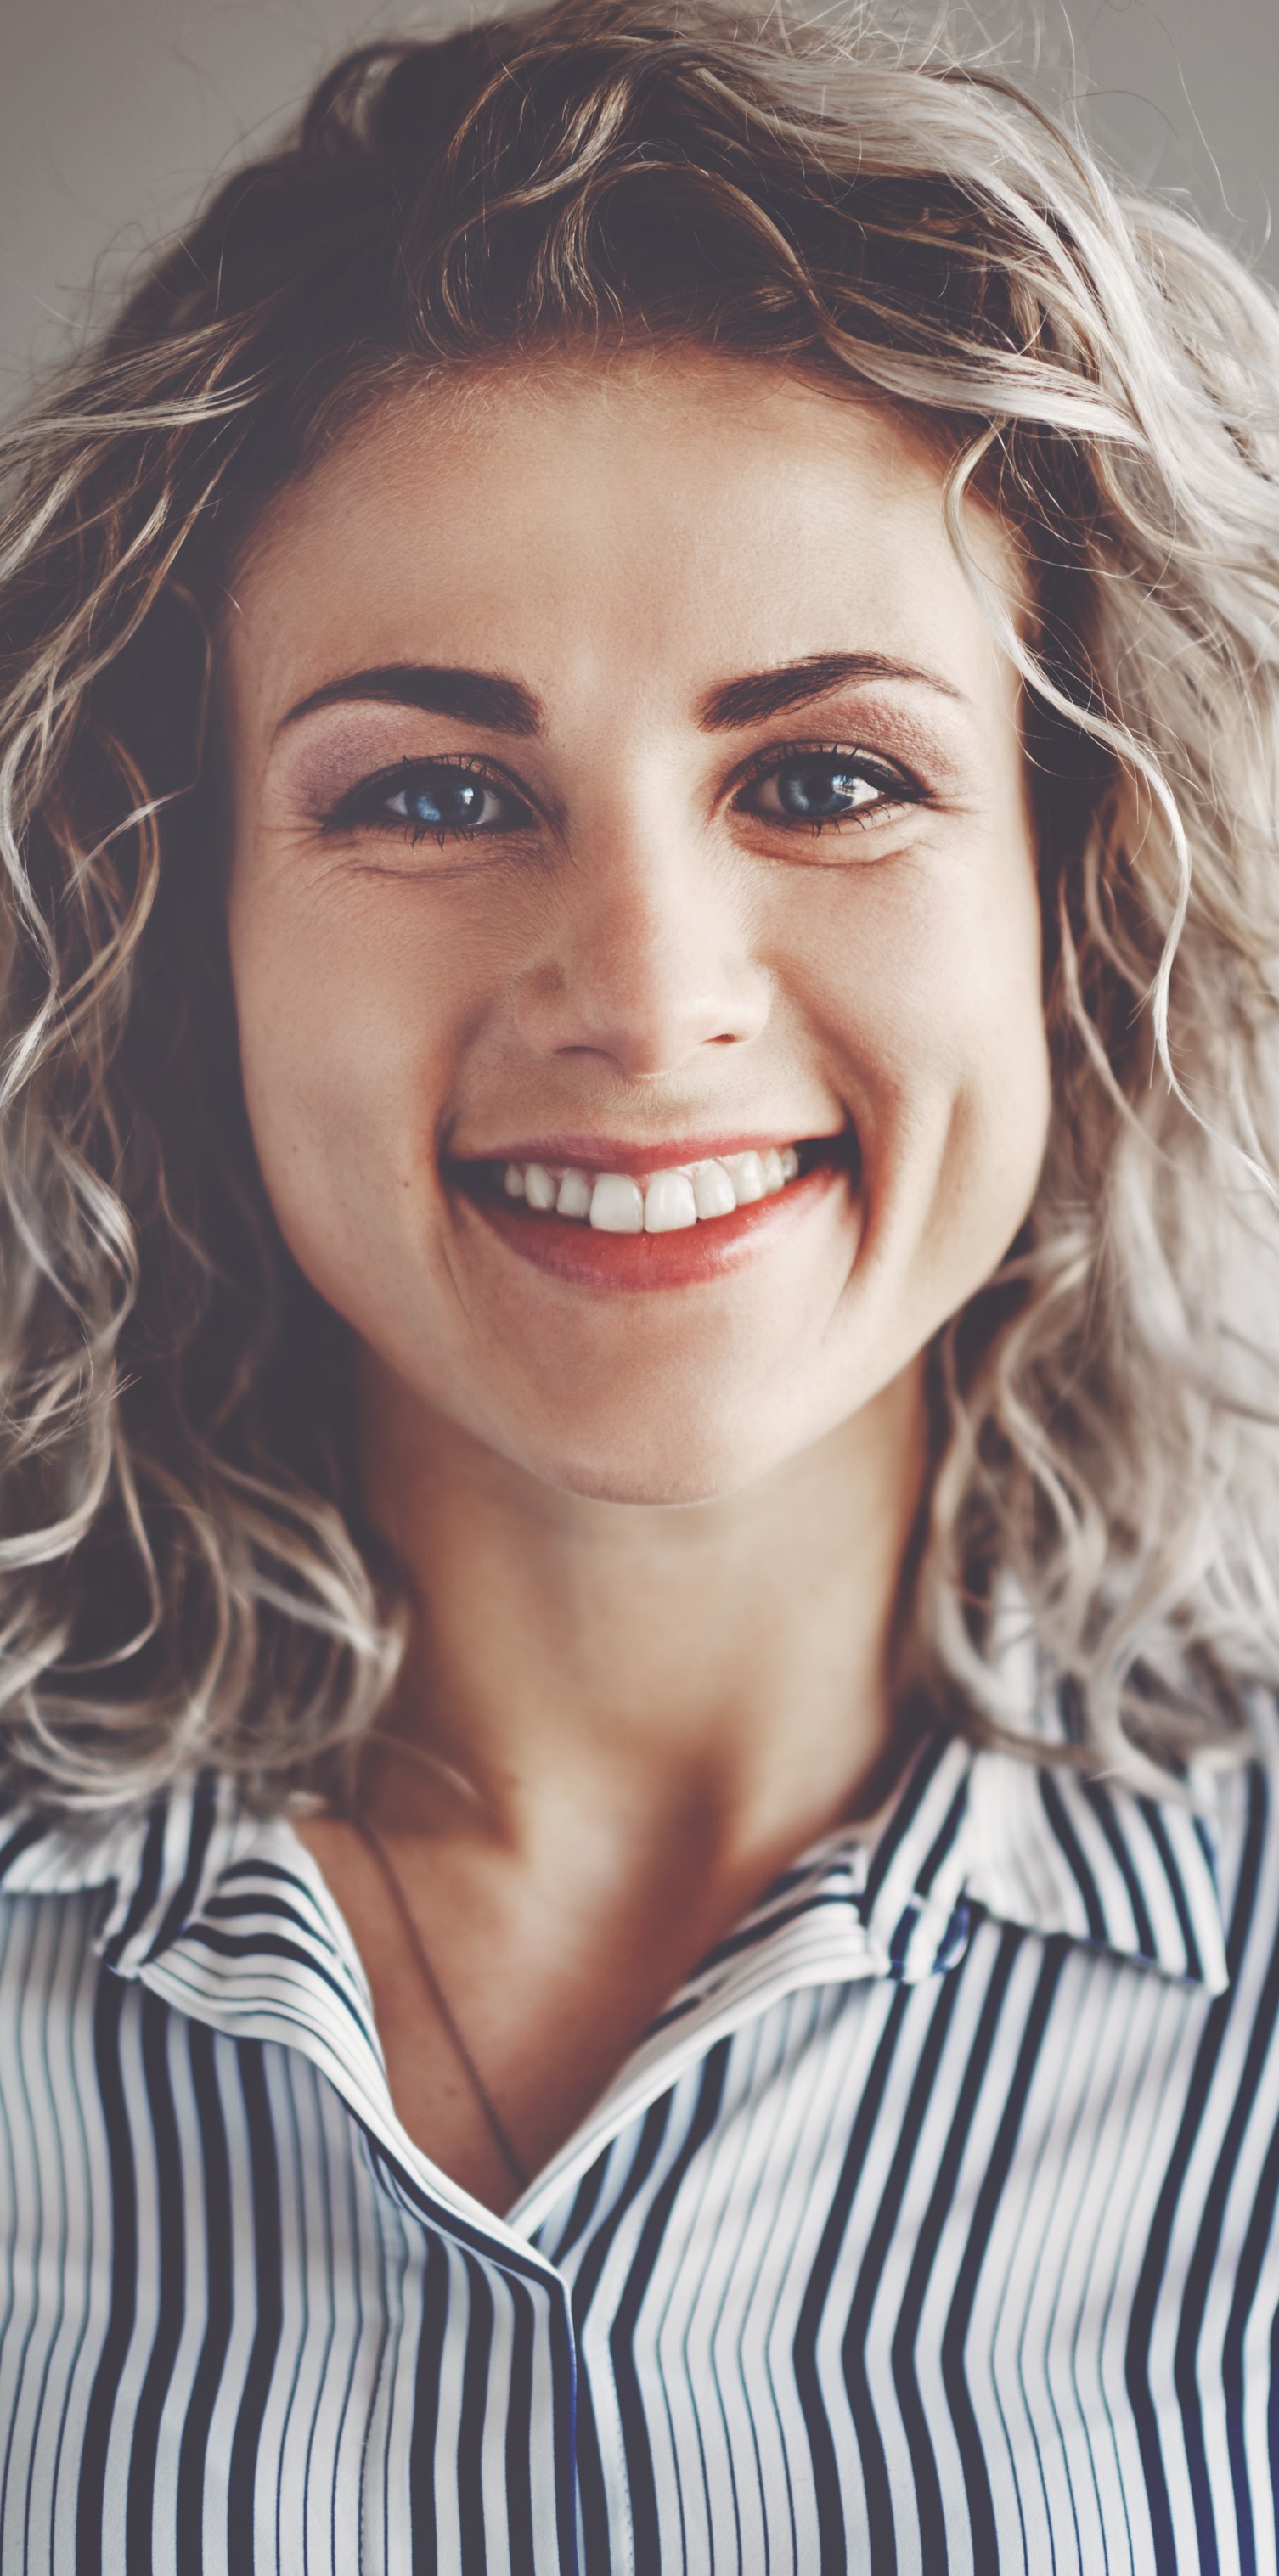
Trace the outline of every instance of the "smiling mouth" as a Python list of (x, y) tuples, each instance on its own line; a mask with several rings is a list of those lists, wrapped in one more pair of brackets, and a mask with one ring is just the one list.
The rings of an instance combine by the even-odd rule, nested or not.
[[(720, 1222), (741, 1208), (778, 1194), (814, 1164), (819, 1149), (814, 1145), (770, 1146), (664, 1167), (644, 1176), (608, 1170), (596, 1171), (538, 1161), (509, 1161), (500, 1169), (500, 1190), (507, 1202), (539, 1215), (551, 1215), (613, 1235), (662, 1234)], [(497, 1183), (498, 1167), (493, 1165), (491, 1188)]]
[(592, 1163), (584, 1156), (572, 1164), (545, 1150), (542, 1156), (460, 1159), (447, 1162), (444, 1176), (460, 1197), (511, 1250), (572, 1289), (601, 1291), (690, 1287), (729, 1275), (770, 1241), (780, 1240), (831, 1192), (860, 1192), (861, 1157), (854, 1129), (837, 1133), (658, 1164), (628, 1147), (629, 1172)]
[(813, 1174), (826, 1169), (854, 1172), (858, 1160), (852, 1132), (692, 1159), (637, 1173), (541, 1159), (479, 1159), (453, 1163), (449, 1178), (471, 1199), (512, 1216), (562, 1222), (569, 1227), (612, 1236), (654, 1236), (720, 1227), (741, 1211), (785, 1195)]

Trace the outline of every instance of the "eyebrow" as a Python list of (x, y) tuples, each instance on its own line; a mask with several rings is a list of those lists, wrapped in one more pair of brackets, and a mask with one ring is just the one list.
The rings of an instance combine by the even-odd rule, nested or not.
[(825, 694), (852, 681), (883, 680), (918, 684), (964, 704), (962, 691), (932, 671), (873, 652), (814, 655), (729, 681), (708, 692), (698, 708), (698, 723), (706, 731), (729, 730), (760, 721)]
[[(507, 676), (458, 666), (395, 664), (360, 671), (324, 684), (299, 701), (281, 720), (280, 731), (320, 708), (345, 702), (376, 701), (395, 703), (481, 725), (518, 737), (534, 737), (546, 728), (541, 702), (523, 684)], [(709, 733), (734, 730), (808, 702), (852, 681), (883, 680), (920, 685), (963, 704), (963, 692), (935, 672), (870, 651), (808, 656), (719, 684), (704, 696), (697, 709), (698, 726)]]
[(356, 672), (325, 684), (295, 704), (281, 721), (280, 731), (318, 709), (341, 702), (373, 700), (401, 704), (519, 736), (531, 736), (543, 730), (543, 711), (537, 698), (520, 683), (507, 677), (462, 667), (397, 664)]

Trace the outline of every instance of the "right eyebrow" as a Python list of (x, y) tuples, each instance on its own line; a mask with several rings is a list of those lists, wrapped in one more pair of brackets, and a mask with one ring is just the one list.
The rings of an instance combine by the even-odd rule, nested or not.
[(338, 703), (374, 700), (408, 706), (525, 738), (542, 732), (545, 723), (539, 701), (522, 684), (506, 676), (457, 666), (394, 664), (344, 675), (312, 691), (287, 712), (276, 731), (283, 730), (317, 709)]

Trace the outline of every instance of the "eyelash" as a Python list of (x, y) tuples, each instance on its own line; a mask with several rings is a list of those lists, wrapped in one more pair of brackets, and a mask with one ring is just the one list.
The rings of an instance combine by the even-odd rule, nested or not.
[(921, 806), (931, 801), (923, 783), (884, 758), (872, 754), (862, 746), (827, 742), (799, 742), (770, 747), (749, 764), (734, 790), (734, 801), (756, 782), (803, 760), (837, 761), (883, 790), (875, 804), (865, 814), (852, 813), (839, 817), (805, 820), (794, 816), (787, 821), (771, 817), (759, 818), (776, 822), (776, 828), (818, 837), (825, 831), (868, 828), (888, 813), (906, 805)]
[[(432, 759), (407, 759), (360, 782), (323, 818), (323, 828), (334, 833), (369, 825), (407, 837), (414, 848), (430, 837), (442, 848), (449, 842), (502, 837), (501, 827), (457, 823), (435, 828), (379, 813), (393, 794), (405, 792), (417, 779), (444, 775), (507, 795), (527, 806), (529, 800), (495, 770), (478, 761), (445, 754)], [(839, 760), (883, 791), (868, 812), (813, 819), (760, 817), (782, 831), (817, 837), (826, 831), (862, 830), (904, 805), (921, 806), (931, 801), (924, 785), (906, 772), (854, 745), (809, 741), (774, 746), (753, 758), (733, 789), (733, 807), (750, 787), (802, 760)], [(506, 831), (527, 829), (527, 824), (516, 824)]]

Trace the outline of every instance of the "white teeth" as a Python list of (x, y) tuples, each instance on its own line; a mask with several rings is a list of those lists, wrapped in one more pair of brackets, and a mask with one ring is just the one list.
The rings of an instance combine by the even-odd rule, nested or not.
[(545, 1212), (555, 1207), (557, 1198), (557, 1185), (546, 1168), (537, 1162), (526, 1165), (524, 1177), (527, 1203), (533, 1209)]
[(552, 1168), (538, 1162), (506, 1164), (503, 1177), (505, 1196), (539, 1213), (554, 1212), (610, 1233), (665, 1233), (724, 1216), (779, 1191), (800, 1174), (800, 1159), (796, 1146), (744, 1151), (655, 1172), (642, 1182), (626, 1174)]
[(695, 1225), (698, 1220), (698, 1209), (692, 1181), (685, 1173), (677, 1170), (659, 1172), (649, 1180), (644, 1199), (644, 1223), (646, 1232), (653, 1233), (677, 1230)]
[(752, 1150), (724, 1158), (725, 1167), (733, 1183), (737, 1206), (741, 1206), (756, 1202), (766, 1194), (766, 1184), (763, 1164), (760, 1155)]
[(696, 1166), (692, 1173), (692, 1184), (697, 1213), (699, 1219), (710, 1219), (733, 1213), (738, 1203), (731, 1179), (721, 1162), (711, 1160)]
[(589, 1219), (592, 1228), (619, 1234), (641, 1233), (644, 1229), (644, 1197), (637, 1183), (626, 1175), (604, 1173), (596, 1179), (591, 1197)]
[(575, 1218), (586, 1218), (590, 1214), (592, 1195), (592, 1184), (584, 1173), (573, 1168), (565, 1172), (560, 1182), (556, 1204), (559, 1215)]

